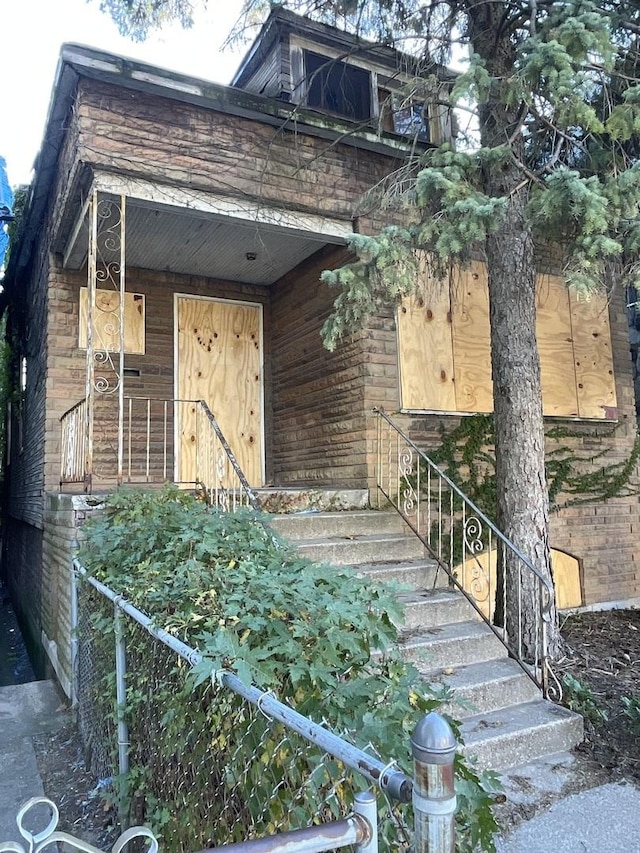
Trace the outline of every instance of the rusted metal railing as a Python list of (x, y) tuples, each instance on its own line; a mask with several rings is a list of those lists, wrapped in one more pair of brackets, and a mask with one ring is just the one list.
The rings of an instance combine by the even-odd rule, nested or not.
[[(210, 503), (231, 511), (243, 506), (258, 508), (257, 499), (230, 445), (206, 402), (199, 400), (167, 400), (126, 395), (121, 419), (109, 400), (101, 400), (89, 423), (88, 401), (84, 398), (61, 417), (61, 485), (82, 483), (88, 492), (94, 486), (109, 487), (123, 484), (154, 485), (171, 482), (199, 490)], [(89, 455), (88, 431), (93, 428), (92, 451)]]
[(525, 672), (547, 697), (553, 690), (554, 684), (550, 679), (547, 633), (554, 598), (552, 583), (495, 526), (487, 517), (425, 453), (382, 411), (374, 409), (377, 419), (377, 489), (379, 498), (384, 498), (397, 510), (453, 585), (459, 589)]
[[(190, 785), (199, 791), (198, 813), (206, 815), (205, 837), (217, 826), (223, 837), (209, 837), (224, 846), (206, 849), (240, 853), (266, 853), (285, 849), (297, 853), (330, 850), (354, 844), (358, 853), (378, 853), (378, 835), (386, 850), (420, 853), (452, 853), (455, 848), (453, 769), (457, 743), (446, 720), (433, 711), (417, 723), (410, 742), (415, 764), (413, 778), (402, 771), (395, 760), (380, 759), (375, 743), (363, 751), (331, 730), (325, 720), (321, 725), (228, 670), (213, 671), (206, 706), (214, 711), (217, 691), (225, 692), (224, 704), (232, 708), (243, 725), (237, 732), (227, 724), (222, 738), (200, 722), (194, 730), (185, 719), (185, 742), (189, 744), (189, 757), (201, 753), (200, 760), (185, 762), (183, 778), (173, 751), (166, 767), (160, 750), (154, 758), (159, 787), (148, 792), (154, 803), (188, 803)], [(130, 752), (132, 766), (148, 751), (158, 730), (166, 725), (166, 707), (139, 701), (139, 685), (149, 685), (148, 657), (144, 673), (136, 669), (141, 642), (152, 643), (154, 666), (166, 658), (167, 670), (155, 669), (152, 680), (162, 677), (165, 688), (175, 677), (177, 658), (180, 662), (175, 689), (182, 691), (187, 671), (204, 663), (201, 653), (159, 626), (124, 597), (92, 577), (74, 560), (73, 596), (79, 596), (77, 578), (82, 577), (80, 600), (72, 610), (78, 617), (73, 629), (78, 638), (78, 653), (74, 664), (79, 727), (94, 756), (103, 755), (97, 771), (109, 779), (127, 777)], [(115, 621), (106, 643), (96, 634), (95, 608)], [(236, 736), (242, 744), (242, 772), (233, 766)], [(227, 828), (233, 827), (237, 842), (225, 845)], [(254, 744), (253, 756), (246, 753), (246, 738)], [(410, 823), (409, 804), (413, 805), (414, 831)], [(104, 676), (115, 667), (115, 680)], [(377, 798), (382, 797), (383, 808), (378, 809)], [(274, 775), (272, 763), (281, 765)], [(96, 714), (95, 701), (102, 703)], [(241, 702), (242, 714), (234, 703)]]

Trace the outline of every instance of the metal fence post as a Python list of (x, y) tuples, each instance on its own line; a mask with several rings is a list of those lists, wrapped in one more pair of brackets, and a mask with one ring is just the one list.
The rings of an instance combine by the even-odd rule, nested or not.
[[(122, 619), (122, 612), (117, 602), (114, 602), (114, 611), (115, 655), (116, 673), (116, 700), (118, 751), (118, 769), (121, 777), (129, 771), (129, 733), (125, 715), (126, 711), (126, 649)], [(125, 803), (120, 797), (119, 808), (119, 819), (124, 823), (125, 819)]]
[(432, 711), (417, 724), (411, 739), (414, 768), (413, 800), (415, 829), (413, 853), (455, 853), (455, 822), (456, 800), (454, 785), (454, 762), (457, 743), (451, 727), (443, 717)]
[(377, 807), (376, 796), (372, 791), (356, 792), (354, 799), (354, 813), (365, 820), (370, 829), (369, 837), (365, 840), (356, 846), (357, 853), (378, 853), (378, 836)]

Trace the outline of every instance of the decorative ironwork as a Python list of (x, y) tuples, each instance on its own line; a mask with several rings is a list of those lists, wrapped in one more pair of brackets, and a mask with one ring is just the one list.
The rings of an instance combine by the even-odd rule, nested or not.
[(481, 511), (383, 411), (374, 410), (378, 417), (377, 425), (378, 457), (377, 465), (378, 491), (400, 514), (450, 580), (451, 584), (459, 589), (531, 679), (549, 696), (550, 691), (547, 643), (547, 626), (551, 618), (553, 591), (550, 581), (503, 535)]
[(483, 528), (480, 519), (475, 516), (472, 516), (466, 519), (463, 529), (463, 533), (466, 546), (471, 553), (479, 553), (484, 549), (484, 545), (482, 539)]
[(91, 488), (91, 477), (93, 473), (94, 432), (96, 415), (96, 399), (101, 396), (112, 395), (118, 397), (117, 420), (117, 483), (123, 482), (124, 357), (125, 263), (125, 223), (126, 201), (124, 196), (114, 198), (94, 191), (89, 206), (89, 228), (86, 336), (87, 349), (86, 370), (87, 425), (86, 474), (87, 487)]
[[(175, 457), (184, 450), (177, 435), (177, 425), (188, 419), (193, 430), (188, 434), (193, 440), (190, 466), (184, 465), (186, 472), (178, 475), (177, 482), (201, 490), (207, 501), (227, 511), (233, 511), (244, 505), (259, 509), (257, 498), (215, 418), (204, 401), (158, 400), (140, 397), (124, 397), (123, 402), (125, 414), (121, 424), (114, 419), (95, 419), (94, 440), (91, 469), (85, 469), (87, 438), (86, 432), (88, 400), (80, 401), (62, 416), (61, 485), (98, 480), (103, 484), (116, 483), (161, 484), (173, 478)], [(116, 445), (119, 449), (117, 454), (112, 451)]]
[[(48, 847), (62, 843), (67, 846), (85, 853), (103, 853), (100, 849), (68, 833), (57, 830), (59, 815), (57, 807), (52, 801), (44, 797), (35, 797), (27, 801), (19, 811), (16, 817), (16, 821), (20, 835), (26, 840), (26, 846), (12, 841), (0, 843), (0, 853), (38, 853)], [(146, 839), (150, 842), (146, 853), (158, 853), (158, 843), (152, 831), (145, 826), (136, 826), (130, 828), (121, 834), (111, 849), (112, 853), (120, 853), (133, 839)], [(51, 813), (51, 817), (46, 827), (39, 832), (34, 833), (27, 829), (24, 822), (29, 812), (34, 811), (39, 807), (47, 807)]]

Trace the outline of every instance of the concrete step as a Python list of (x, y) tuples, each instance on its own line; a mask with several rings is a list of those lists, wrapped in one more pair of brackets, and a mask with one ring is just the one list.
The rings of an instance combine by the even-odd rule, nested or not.
[(459, 719), (504, 708), (510, 705), (534, 701), (540, 698), (540, 690), (523, 671), (516, 661), (509, 657), (453, 667), (449, 666), (437, 669), (431, 669), (424, 671), (425, 678), (433, 688), (447, 686), (455, 692), (455, 698), (443, 709)]
[(431, 669), (457, 666), (489, 660), (493, 660), (507, 656), (506, 649), (482, 621), (470, 620), (421, 630), (401, 631), (401, 640), (400, 651), (403, 658), (412, 662), (421, 669)]
[(428, 628), (480, 618), (473, 609), (467, 600), (457, 590), (443, 589), (434, 590), (415, 590), (408, 592), (400, 592), (397, 597), (403, 605), (405, 618), (401, 628), (405, 629)]
[(583, 738), (583, 720), (579, 715), (546, 700), (539, 700), (511, 706), (491, 712), (478, 714), (468, 718), (462, 723), (461, 732), (465, 742), (464, 753), (475, 758), (479, 769), (500, 770), (529, 762), (547, 755), (572, 749)]
[(271, 513), (281, 513), (285, 514), (311, 510), (328, 511), (336, 512), (363, 509), (369, 506), (369, 489), (342, 489), (304, 486), (302, 487), (271, 487), (259, 488), (255, 490), (260, 505), (263, 511)]
[(456, 695), (445, 709), (463, 721), (462, 732), (466, 742), (465, 753), (477, 756), (478, 767), (499, 770), (528, 762), (549, 754), (570, 749), (582, 739), (582, 719), (577, 715), (542, 699), (540, 692), (515, 661), (509, 658), (506, 649), (462, 595), (450, 589), (447, 576), (425, 553), (421, 542), (410, 533), (405, 533), (399, 515), (385, 511), (306, 512), (275, 519), (273, 523), (278, 533), (292, 542), (300, 553), (314, 561), (353, 566), (359, 574), (375, 582), (394, 582), (402, 587), (397, 594), (404, 608), (405, 619), (399, 627), (401, 656), (415, 664), (426, 681), (435, 686), (446, 684)]
[(337, 537), (346, 537), (351, 538), (363, 535), (386, 534), (403, 535), (404, 531), (403, 520), (397, 512), (387, 512), (371, 511), (321, 512), (310, 511), (272, 517), (270, 522), (279, 535), (293, 542), (304, 540)]
[(402, 561), (416, 559), (424, 556), (422, 543), (415, 538), (399, 535), (355, 535), (351, 537), (331, 537), (320, 539), (298, 541), (297, 546), (298, 552), (309, 560), (357, 567), (360, 563), (371, 563), (379, 561)]
[(435, 561), (428, 559), (418, 560), (409, 560), (397, 562), (392, 561), (360, 564), (356, 567), (358, 573), (374, 582), (381, 583), (394, 583), (418, 590), (430, 590), (436, 588), (448, 588), (448, 579), (444, 571), (439, 570)]

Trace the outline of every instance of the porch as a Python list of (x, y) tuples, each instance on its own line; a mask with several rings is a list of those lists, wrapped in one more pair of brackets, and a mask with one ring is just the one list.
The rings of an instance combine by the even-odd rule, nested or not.
[[(367, 487), (364, 439), (364, 383), (353, 366), (358, 354), (332, 355), (322, 349), (319, 331), (333, 297), (319, 280), (321, 270), (342, 260), (351, 223), (221, 200), (207, 193), (189, 193), (138, 181), (127, 183), (127, 194), (121, 178), (95, 175), (89, 201), (58, 241), (64, 277), (78, 322), (75, 342), (65, 330), (75, 369), (64, 376), (66, 408), (60, 413), (57, 484), (64, 491), (102, 492), (123, 484), (157, 485), (168, 482), (205, 491), (211, 500), (271, 484)], [(328, 441), (347, 432), (350, 471), (336, 478), (327, 453)], [(339, 409), (331, 407), (331, 389), (341, 394)], [(358, 433), (353, 428), (353, 412), (362, 418)], [(360, 475), (353, 474), (353, 459), (360, 460)], [(327, 470), (315, 462), (322, 456)]]

